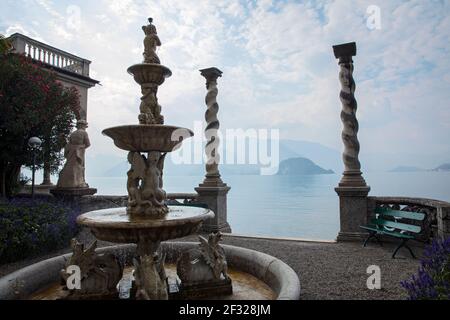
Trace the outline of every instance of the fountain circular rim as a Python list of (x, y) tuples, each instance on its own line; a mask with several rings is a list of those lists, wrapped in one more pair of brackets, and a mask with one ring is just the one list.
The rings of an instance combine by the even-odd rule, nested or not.
[(129, 74), (134, 76), (135, 74), (133, 71), (140, 68), (159, 69), (163, 71), (162, 74), (164, 77), (165, 78), (172, 76), (172, 71), (167, 67), (161, 64), (151, 63), (136, 63), (127, 68), (127, 71)]
[[(191, 206), (184, 206), (168, 205), (169, 213), (163, 218), (151, 218), (144, 215), (140, 216), (127, 214), (126, 207), (104, 209), (87, 212), (77, 217), (77, 223), (86, 227), (100, 229), (104, 228), (125, 229), (154, 229), (164, 227), (169, 227), (182, 225), (192, 223), (200, 223), (206, 219), (214, 217), (214, 213), (212, 210), (204, 208)], [(176, 214), (181, 211), (181, 215)], [(109, 219), (117, 219), (115, 220), (107, 220)]]
[[(186, 138), (194, 136), (194, 132), (187, 128), (170, 125), (160, 124), (130, 124), (128, 125), (121, 125), (107, 128), (102, 130), (102, 134), (111, 138), (116, 146), (121, 149), (127, 151), (146, 152), (153, 151), (170, 152), (177, 149), (180, 145), (179, 144)], [(180, 134), (177, 141), (172, 140), (172, 134), (178, 130), (183, 130), (183, 134)]]

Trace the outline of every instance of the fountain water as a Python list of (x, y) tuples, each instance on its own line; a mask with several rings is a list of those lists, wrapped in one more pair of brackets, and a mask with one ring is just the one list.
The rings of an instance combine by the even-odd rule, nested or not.
[(86, 213), (80, 216), (77, 221), (81, 225), (89, 228), (97, 239), (119, 243), (137, 243), (137, 254), (134, 273), (137, 299), (168, 299), (168, 293), (163, 258), (160, 252), (160, 241), (182, 237), (197, 232), (203, 220), (215, 216), (212, 211), (199, 207), (168, 206), (164, 203), (166, 194), (163, 188), (163, 168), (165, 155), (179, 146), (184, 137), (189, 137), (194, 134), (188, 129), (172, 126), (164, 125), (164, 118), (161, 114), (161, 107), (158, 103), (157, 94), (158, 88), (171, 73), (170, 69), (160, 64), (160, 60), (156, 53), (156, 47), (161, 45), (156, 29), (150, 17), (148, 26), (142, 26), (145, 33), (144, 48), (144, 62), (129, 67), (128, 72), (133, 75), (135, 81), (141, 86), (142, 94), (139, 118), (139, 125), (125, 125), (106, 129), (102, 132), (113, 139), (116, 146), (128, 152), (128, 161), (132, 165), (127, 174), (128, 206), (124, 208), (99, 210)]

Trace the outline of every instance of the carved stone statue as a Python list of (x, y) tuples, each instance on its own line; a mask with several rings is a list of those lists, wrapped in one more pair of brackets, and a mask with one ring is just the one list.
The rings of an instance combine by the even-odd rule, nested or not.
[(157, 95), (156, 97), (157, 91), (157, 86), (149, 83), (147, 84), (141, 84), (141, 91), (142, 95), (141, 99), (139, 119), (140, 124), (164, 124), (164, 118), (161, 114), (161, 105), (158, 104)]
[(161, 258), (156, 254), (152, 255), (143, 255), (133, 261), (135, 267), (134, 274), (136, 289), (136, 300), (168, 300), (167, 281), (167, 277), (165, 273), (164, 266), (165, 255)]
[(77, 125), (77, 129), (70, 135), (69, 140), (64, 149), (64, 157), (66, 158), (66, 162), (59, 175), (57, 186), (59, 188), (88, 188), (89, 186), (85, 180), (85, 151), (90, 145), (89, 137), (85, 130), (87, 127), (87, 122), (84, 120), (78, 120)]
[(153, 18), (148, 18), (149, 24), (145, 26), (141, 26), (145, 34), (144, 43), (144, 54), (143, 52), (144, 59), (144, 63), (151, 63), (160, 64), (160, 60), (156, 53), (156, 47), (161, 46), (161, 42), (157, 34), (156, 27), (152, 24)]
[(127, 174), (128, 176), (127, 184), (128, 196), (128, 204), (127, 211), (132, 214), (135, 213), (142, 213), (148, 215), (161, 216), (167, 213), (168, 209), (164, 202), (166, 194), (162, 187), (162, 176), (164, 159), (166, 154), (162, 154), (156, 150), (148, 153), (148, 158), (138, 152), (129, 152), (128, 156), (128, 160), (131, 165), (131, 167)]
[(82, 297), (87, 298), (90, 296), (113, 296), (117, 294), (117, 285), (121, 279), (123, 274), (123, 266), (113, 254), (108, 254), (98, 255), (95, 251), (98, 241), (94, 241), (88, 249), (84, 250), (84, 245), (72, 238), (71, 245), (73, 253), (66, 263), (66, 268), (60, 272), (63, 283), (66, 284), (67, 280), (70, 275), (66, 271), (69, 266), (74, 265), (78, 266), (81, 272), (80, 289), (70, 289), (70, 297)]
[(199, 236), (199, 249), (190, 250), (182, 254), (177, 262), (177, 274), (181, 281), (183, 287), (212, 283), (231, 282), (227, 273), (227, 263), (225, 253), (223, 249), (219, 244), (222, 236), (220, 232), (209, 234), (208, 240), (201, 236)]

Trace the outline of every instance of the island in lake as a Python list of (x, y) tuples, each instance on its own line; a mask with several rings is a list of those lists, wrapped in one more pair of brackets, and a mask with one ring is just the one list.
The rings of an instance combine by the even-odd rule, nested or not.
[(327, 170), (317, 165), (309, 159), (301, 157), (297, 157), (295, 158), (291, 158), (281, 161), (279, 165), (278, 175), (307, 175), (328, 174), (334, 174), (334, 170)]
[(449, 172), (450, 170), (450, 163), (444, 163), (432, 169), (424, 169), (419, 167), (411, 166), (398, 166), (388, 172), (422, 172), (426, 171), (445, 172)]
[(388, 172), (420, 172), (425, 171), (427, 170), (419, 167), (411, 166), (398, 166)]
[(433, 171), (437, 171), (441, 172), (442, 171), (446, 172), (450, 171), (450, 163), (445, 163), (431, 170)]

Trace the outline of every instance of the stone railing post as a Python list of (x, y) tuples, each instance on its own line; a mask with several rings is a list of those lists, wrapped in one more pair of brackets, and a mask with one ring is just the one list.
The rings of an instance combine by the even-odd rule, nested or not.
[(90, 65), (91, 62), (88, 60), (84, 59), (82, 60), (84, 61), (80, 62), (82, 71), (82, 75), (89, 77), (89, 73)]
[(9, 38), (11, 39), (11, 43), (15, 52), (21, 54), (25, 54), (26, 44), (23, 38), (16, 36)]
[(445, 239), (449, 237), (450, 237), (450, 207), (438, 207), (437, 210), (437, 217), (438, 231), (438, 235), (441, 239)]
[(215, 217), (207, 220), (203, 223), (202, 231), (207, 232), (214, 232), (218, 231), (225, 232), (232, 232), (227, 220), (227, 194), (230, 189), (222, 180), (220, 175), (219, 168), (220, 156), (218, 152), (218, 147), (220, 142), (218, 134), (219, 126), (217, 115), (219, 107), (216, 100), (217, 94), (217, 80), (223, 73), (218, 69), (214, 67), (200, 70), (201, 74), (206, 80), (207, 94), (205, 100), (207, 106), (207, 110), (205, 114), (206, 125), (205, 134), (207, 141), (205, 148), (205, 152), (207, 157), (205, 180), (195, 189), (198, 194), (198, 201), (202, 203), (206, 203), (209, 207), (215, 213)]
[(358, 129), (358, 122), (356, 117), (357, 103), (354, 95), (355, 89), (355, 82), (353, 78), (353, 62), (352, 57), (356, 55), (356, 44), (353, 42), (344, 44), (333, 46), (334, 55), (339, 61), (340, 70), (339, 74), (339, 78), (341, 86), (340, 99), (342, 104), (341, 119), (343, 124), (342, 137), (344, 147), (343, 156), (344, 170), (342, 178), (335, 190), (339, 196), (340, 200), (340, 231), (337, 237), (338, 241), (361, 239), (365, 235), (359, 226), (367, 223), (368, 205), (368, 201), (367, 196), (370, 190), (362, 176), (361, 167), (358, 157), (360, 148), (359, 142), (357, 137)]

